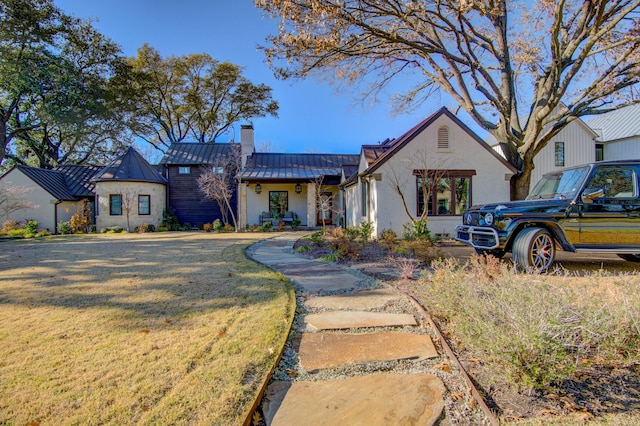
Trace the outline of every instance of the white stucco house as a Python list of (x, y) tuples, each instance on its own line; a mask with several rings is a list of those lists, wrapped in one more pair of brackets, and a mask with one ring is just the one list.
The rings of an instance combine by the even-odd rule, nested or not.
[[(463, 212), (471, 204), (495, 202), (509, 199), (509, 182), (516, 170), (468, 127), (446, 108), (442, 108), (396, 139), (389, 140), (377, 145), (362, 146), (356, 173), (346, 177), (347, 173), (343, 173), (343, 183), (346, 226), (356, 226), (363, 222), (373, 223), (374, 236), (379, 236), (382, 230), (389, 228), (401, 236), (404, 225), (420, 215), (424, 208), (428, 209), (428, 227), (433, 235), (451, 236)], [(431, 186), (431, 199), (423, 200), (421, 187), (424, 183)]]

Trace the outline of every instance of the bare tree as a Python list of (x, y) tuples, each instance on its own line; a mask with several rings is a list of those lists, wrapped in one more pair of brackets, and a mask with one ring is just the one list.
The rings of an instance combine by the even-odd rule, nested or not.
[(135, 207), (136, 194), (130, 192), (126, 192), (121, 195), (121, 206), (123, 213), (126, 217), (127, 227), (127, 232), (130, 232), (130, 217), (131, 213)]
[(225, 224), (229, 223), (228, 216), (231, 216), (235, 229), (238, 229), (237, 220), (233, 209), (231, 205), (231, 200), (236, 190), (235, 177), (239, 169), (241, 152), (238, 144), (230, 144), (229, 154), (221, 166), (204, 167), (197, 181), (198, 186), (205, 198), (216, 201), (222, 214)]
[(35, 208), (38, 206), (24, 199), (25, 194), (32, 190), (31, 188), (24, 186), (0, 186), (0, 216), (4, 222), (10, 214), (25, 209)]
[[(334, 200), (334, 193), (324, 185), (324, 174), (315, 178), (314, 181), (316, 190), (315, 197), (316, 207), (319, 217), (323, 218), (327, 217), (331, 218), (336, 211)], [(324, 230), (326, 227), (326, 220), (322, 219), (322, 224)]]
[(270, 37), (264, 49), (268, 61), (281, 78), (299, 78), (315, 75), (348, 83), (374, 82), (364, 91), (365, 96), (378, 94), (398, 78), (417, 81), (415, 86), (395, 96), (400, 109), (419, 106), (435, 92), (445, 91), (483, 128), (493, 135), (500, 144), (509, 162), (519, 170), (511, 182), (511, 198), (522, 199), (528, 194), (534, 158), (548, 142), (571, 122), (588, 115), (599, 114), (640, 102), (640, 97), (634, 95), (640, 81), (640, 22), (638, 16), (639, 0), (562, 0), (558, 1), (536, 0), (529, 2), (506, 0), (420, 0), (408, 1), (386, 0), (256, 0), (255, 5), (282, 20), (278, 34)]
[[(412, 222), (421, 221), (426, 221), (429, 210), (427, 204), (433, 195), (433, 191), (437, 186), (439, 181), (447, 176), (447, 164), (434, 164), (433, 160), (430, 161), (427, 151), (424, 149), (420, 149), (409, 159), (409, 163), (405, 166), (392, 165), (389, 170), (387, 183), (399, 197), (405, 212)], [(412, 214), (407, 201), (407, 194), (415, 191), (420, 190), (422, 198), (424, 201), (424, 207), (421, 212), (417, 212), (416, 215)]]

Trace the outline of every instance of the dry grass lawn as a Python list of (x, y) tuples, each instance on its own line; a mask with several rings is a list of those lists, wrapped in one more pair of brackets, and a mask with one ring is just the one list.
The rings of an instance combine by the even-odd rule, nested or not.
[(32, 240), (0, 241), (0, 424), (236, 424), (241, 423), (285, 340), (296, 302), (291, 287), (281, 276), (247, 259), (242, 249), (261, 238), (258, 234), (152, 233), (64, 236)]

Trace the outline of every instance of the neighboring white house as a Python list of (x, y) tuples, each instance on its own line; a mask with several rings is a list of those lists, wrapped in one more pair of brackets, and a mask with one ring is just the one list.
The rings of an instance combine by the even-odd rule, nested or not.
[[(534, 169), (531, 176), (531, 188), (541, 178), (543, 174), (564, 168), (596, 161), (596, 145), (595, 141), (597, 134), (582, 119), (577, 119), (570, 123), (548, 142), (534, 158)], [(502, 155), (502, 151), (493, 136), (486, 137), (486, 142)]]
[(596, 149), (598, 160), (640, 159), (640, 105), (633, 105), (621, 109), (612, 111), (608, 113), (596, 116), (588, 120), (587, 123), (597, 134)]
[[(375, 236), (379, 236), (382, 230), (391, 229), (400, 236), (404, 225), (412, 220), (405, 211), (404, 204), (413, 218), (418, 217), (424, 208), (428, 208), (428, 226), (432, 234), (450, 236), (459, 223), (462, 212), (472, 204), (489, 203), (509, 199), (509, 181), (516, 170), (446, 108), (442, 108), (400, 137), (377, 145), (362, 146), (357, 173), (345, 179), (341, 184), (345, 194), (346, 226), (356, 226), (364, 221), (372, 223)], [(422, 200), (421, 184), (429, 184), (432, 188), (430, 200)], [(404, 195), (404, 203), (396, 188)]]

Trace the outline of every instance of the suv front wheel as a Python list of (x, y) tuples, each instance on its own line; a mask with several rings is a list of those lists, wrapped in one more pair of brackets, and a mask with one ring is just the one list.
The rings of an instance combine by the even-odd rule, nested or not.
[(546, 229), (535, 227), (526, 228), (519, 232), (515, 238), (512, 248), (512, 253), (513, 261), (520, 267), (524, 269), (532, 269), (538, 272), (545, 272), (549, 269), (553, 262), (555, 257), (555, 244), (552, 236)]

